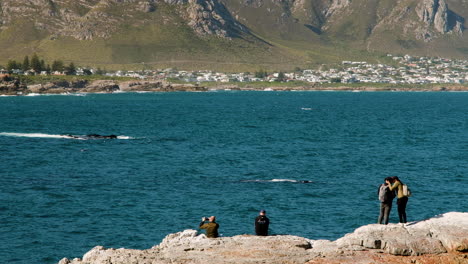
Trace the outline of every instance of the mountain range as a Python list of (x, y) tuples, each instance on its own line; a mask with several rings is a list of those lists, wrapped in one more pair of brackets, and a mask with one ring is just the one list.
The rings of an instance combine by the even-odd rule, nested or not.
[(468, 39), (465, 29), (465, 18), (468, 14), (468, 0), (0, 0), (0, 65), (12, 59), (21, 61), (24, 56), (36, 53), (47, 60), (58, 59), (84, 66), (99, 66), (111, 69), (123, 68), (146, 69), (161, 67), (174, 67), (190, 69), (216, 69), (236, 71), (256, 69), (288, 69), (308, 67), (347, 60), (388, 61), (386, 54), (408, 54), (418, 56), (433, 56), (464, 59), (468, 57)]

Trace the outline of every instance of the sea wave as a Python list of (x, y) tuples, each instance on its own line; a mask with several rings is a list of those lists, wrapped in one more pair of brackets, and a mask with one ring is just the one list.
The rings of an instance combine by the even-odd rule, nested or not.
[(135, 139), (133, 137), (125, 136), (117, 136), (117, 139), (126, 139), (124, 140)]
[(30, 93), (24, 95), (30, 97), (45, 96), (86, 96), (89, 94), (87, 93), (75, 93), (65, 92), (63, 93), (53, 93), (49, 94), (39, 93)]
[[(94, 136), (84, 135), (72, 135), (66, 134), (68, 135), (56, 134), (34, 133), (20, 133), (4, 132), (0, 132), (0, 136), (20, 137), (35, 138), (47, 138), (68, 139), (84, 140), (93, 139), (105, 139), (108, 137), (106, 136), (98, 137)], [(133, 137), (121, 135), (120, 136), (116, 136), (117, 139), (127, 140), (131, 139), (135, 139)]]
[(1, 131), (0, 136), (21, 137), (36, 138), (63, 138), (72, 139), (70, 136), (66, 135), (56, 135), (52, 134), (34, 133), (17, 133), (2, 132)]
[(256, 179), (254, 180), (243, 180), (240, 182), (258, 182), (262, 183), (269, 182), (279, 182), (300, 183), (312, 183), (312, 181), (307, 180), (303, 180), (285, 179), (276, 179), (266, 180)]

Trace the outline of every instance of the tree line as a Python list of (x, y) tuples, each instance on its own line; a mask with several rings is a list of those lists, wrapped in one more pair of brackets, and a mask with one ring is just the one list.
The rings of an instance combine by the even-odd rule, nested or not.
[[(256, 71), (254, 74), (255, 77), (258, 78), (262, 79), (268, 76), (269, 75), (267, 71), (263, 70), (258, 70), (260, 71)], [(286, 81), (286, 77), (284, 73), (285, 72), (280, 71), (278, 74), (277, 80), (278, 82), (282, 82)]]
[[(6, 67), (6, 70), (11, 73), (15, 70), (21, 70), (24, 72), (33, 70), (37, 74), (45, 71), (49, 74), (53, 72), (62, 72), (68, 75), (72, 75), (76, 74), (76, 65), (72, 62), (66, 66), (63, 61), (59, 60), (55, 60), (50, 64), (46, 64), (45, 60), (40, 58), (36, 53), (30, 59), (28, 55), (26, 55), (23, 60), (22, 63), (15, 60), (9, 60)], [(88, 73), (91, 74), (91, 72)]]

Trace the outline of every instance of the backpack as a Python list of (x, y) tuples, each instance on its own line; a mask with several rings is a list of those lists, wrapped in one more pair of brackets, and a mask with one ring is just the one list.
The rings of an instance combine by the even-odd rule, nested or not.
[(405, 184), (402, 185), (403, 195), (406, 197), (410, 197), (412, 194), (410, 188), (407, 188), (409, 187)]
[(391, 202), (395, 197), (395, 193), (394, 191), (390, 191), (389, 187), (383, 184), (381, 185), (380, 185), (378, 193), (380, 202), (385, 203)]

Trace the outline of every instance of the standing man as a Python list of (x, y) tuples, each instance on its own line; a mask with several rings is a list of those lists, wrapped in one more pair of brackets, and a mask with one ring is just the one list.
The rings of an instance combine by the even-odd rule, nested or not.
[(255, 219), (255, 231), (256, 235), (261, 236), (268, 236), (269, 222), (268, 216), (267, 218), (266, 216), (266, 212), (265, 210), (261, 210), (259, 213), (259, 217), (258, 215)]
[[(216, 220), (215, 216), (208, 217), (210, 218), (203, 217), (201, 223), (199, 224), (199, 228), (202, 229), (206, 229), (206, 236), (209, 238), (216, 238), (219, 236), (218, 233), (219, 224), (214, 221)], [(207, 221), (209, 221), (209, 223), (204, 223)]]
[(395, 192), (390, 190), (391, 182), (393, 181), (391, 177), (387, 177), (386, 179), (385, 177), (385, 183), (384, 183), (379, 187), (378, 192), (379, 199), (381, 203), (380, 204), (380, 212), (378, 220), (378, 224), (383, 224), (387, 225), (389, 221), (389, 217), (392, 206), (392, 202), (395, 196)]

